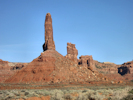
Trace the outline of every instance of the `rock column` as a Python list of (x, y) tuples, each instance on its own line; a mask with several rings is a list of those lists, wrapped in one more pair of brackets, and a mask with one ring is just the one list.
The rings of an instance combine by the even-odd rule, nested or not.
[(73, 61), (77, 64), (78, 63), (77, 60), (78, 51), (75, 46), (75, 44), (67, 43), (67, 53), (66, 58), (68, 58)]
[(52, 19), (50, 13), (48, 13), (46, 14), (45, 23), (45, 44), (44, 42), (43, 49), (44, 51), (49, 50), (55, 50), (55, 46), (53, 38), (53, 32), (52, 23)]

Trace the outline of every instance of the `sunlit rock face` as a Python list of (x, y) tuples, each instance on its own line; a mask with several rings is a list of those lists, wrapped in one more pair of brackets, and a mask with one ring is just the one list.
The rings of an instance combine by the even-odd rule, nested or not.
[(73, 61), (77, 64), (78, 63), (77, 60), (78, 51), (75, 46), (75, 44), (69, 43), (67, 43), (67, 55), (65, 57)]
[(43, 46), (43, 49), (44, 51), (49, 50), (55, 50), (55, 46), (53, 38), (53, 32), (52, 23), (52, 19), (50, 13), (47, 13), (46, 15), (45, 22), (45, 26), (44, 24), (45, 28), (45, 42)]

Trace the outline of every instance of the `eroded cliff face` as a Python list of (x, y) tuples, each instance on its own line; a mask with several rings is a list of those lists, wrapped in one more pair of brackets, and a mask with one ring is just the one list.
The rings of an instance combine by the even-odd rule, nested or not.
[(122, 75), (126, 80), (133, 80), (133, 61), (128, 62), (124, 63), (118, 68), (118, 73)]
[(95, 70), (96, 72), (96, 69), (94, 65), (92, 55), (88, 56), (90, 55), (86, 55), (84, 56), (80, 56), (78, 60), (78, 64), (88, 68), (89, 69), (94, 72)]
[(29, 63), (14, 63), (6, 61), (3, 61), (1, 58), (0, 61), (0, 82), (2, 82), (9, 78), (10, 77), (15, 73), (16, 73), (16, 71), (21, 69), (27, 65)]
[(6, 79), (11, 75), (12, 75), (12, 72), (10, 70), (10, 66), (8, 65), (8, 61), (3, 61), (1, 58), (0, 61), (0, 82), (2, 82)]
[(111, 79), (116, 79), (117, 81), (117, 79), (125, 81), (128, 81), (133, 80), (133, 61), (128, 62), (124, 63), (121, 65), (117, 65), (113, 63), (108, 63), (110, 62), (106, 63), (106, 62), (101, 63), (97, 61), (94, 60), (93, 62), (94, 62), (96, 69), (98, 72), (103, 74), (107, 76)]

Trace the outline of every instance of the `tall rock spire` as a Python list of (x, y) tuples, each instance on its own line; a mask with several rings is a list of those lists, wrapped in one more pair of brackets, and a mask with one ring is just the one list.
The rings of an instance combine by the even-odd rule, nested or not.
[(53, 32), (52, 23), (52, 19), (50, 13), (48, 13), (46, 14), (45, 23), (45, 44), (44, 42), (43, 49), (44, 51), (49, 50), (55, 50), (55, 46), (53, 38)]

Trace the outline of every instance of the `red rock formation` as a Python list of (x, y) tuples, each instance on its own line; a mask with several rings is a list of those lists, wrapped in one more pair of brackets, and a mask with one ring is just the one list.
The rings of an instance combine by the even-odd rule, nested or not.
[(0, 59), (0, 82), (2, 82), (6, 79), (10, 77), (10, 76), (14, 74), (14, 73), (15, 72), (10, 70), (11, 66), (8, 65), (8, 61), (4, 61)]
[(95, 68), (95, 67), (93, 63), (93, 59), (91, 54), (91, 56), (87, 55), (85, 56), (81, 56), (79, 60), (78, 61), (79, 65), (81, 65), (89, 68), (90, 70), (95, 71), (96, 71)]
[[(35, 82), (58, 83), (62, 83), (81, 82), (83, 83), (89, 80), (96, 80), (94, 79), (100, 80), (101, 78), (96, 77), (96, 74), (91, 72), (87, 67), (78, 66), (75, 62), (77, 62), (77, 58), (78, 52), (74, 44), (68, 43), (67, 46), (67, 56), (65, 57), (60, 54), (55, 50), (53, 40), (52, 23), (51, 16), (49, 13), (46, 15), (45, 28), (45, 37), (44, 52), (42, 52), (40, 56), (35, 59), (25, 67), (15, 73), (12, 77), (8, 78), (5, 82), (16, 83), (26, 83), (26, 82), (30, 83)], [(90, 66), (92, 65), (92, 56), (90, 59), (90, 56), (87, 60)], [(74, 61), (71, 61), (72, 59)], [(70, 58), (71, 60), (69, 60)]]
[[(46, 15), (45, 24), (45, 44), (43, 45), (44, 47), (44, 52), (41, 53), (41, 55), (28, 64), (28, 65), (15, 73), (12, 77), (8, 78), (5, 82), (16, 83), (37, 83), (41, 82), (52, 83), (66, 83), (64, 84), (71, 83), (82, 83), (82, 84), (89, 81), (95, 81), (95, 80), (103, 82), (105, 81), (109, 81), (108, 77), (104, 76), (104, 74), (99, 74), (96, 70), (101, 67), (97, 67), (97, 69), (93, 60), (92, 56), (81, 56), (79, 60), (77, 60), (78, 51), (77, 50), (75, 47), (75, 45), (70, 43), (67, 43), (67, 53), (66, 57), (63, 56), (55, 50), (55, 47), (53, 39), (53, 35), (52, 22), (51, 16), (49, 13)], [(79, 63), (79, 65), (76, 64)], [(110, 68), (109, 66), (108, 68)], [(70, 59), (72, 60), (69, 60)], [(88, 70), (89, 69), (91, 70)]]
[(53, 38), (53, 32), (52, 23), (52, 19), (50, 13), (48, 13), (46, 14), (45, 23), (45, 44), (44, 42), (43, 49), (44, 51), (49, 50), (55, 50), (55, 46)]
[(72, 61), (58, 53), (57, 51), (53, 50), (47, 50), (42, 53), (41, 54), (38, 58), (35, 59), (25, 67), (23, 68), (11, 77), (4, 82), (15, 83), (34, 83), (38, 82), (49, 83), (66, 83), (64, 84), (71, 83), (77, 83), (81, 82), (84, 83), (88, 81), (97, 80), (103, 80), (101, 79), (105, 76), (102, 76), (102, 78), (98, 76), (94, 73), (89, 70), (88, 69), (88, 68), (80, 66), (80, 67)]
[(126, 80), (133, 80), (133, 61), (131, 61), (129, 62), (123, 63), (118, 69), (118, 73), (122, 75), (122, 77), (123, 75)]
[(19, 70), (27, 65), (29, 63), (14, 63), (6, 61), (4, 61), (0, 59), (0, 82), (3, 82), (4, 81), (15, 73), (16, 73), (16, 70)]
[(8, 65), (8, 61), (3, 61), (1, 58), (0, 60), (0, 70), (10, 70), (10, 66)]
[(73, 61), (77, 64), (77, 59), (78, 51), (75, 46), (75, 44), (67, 43), (67, 53), (66, 58), (67, 58)]

